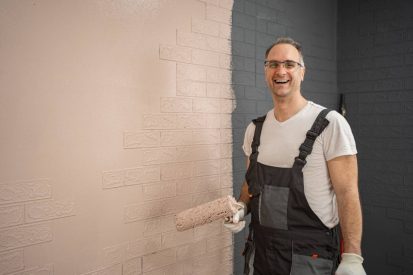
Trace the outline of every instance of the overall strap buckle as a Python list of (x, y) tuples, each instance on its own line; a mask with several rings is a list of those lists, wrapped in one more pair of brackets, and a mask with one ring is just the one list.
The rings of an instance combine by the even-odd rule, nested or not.
[(307, 131), (305, 140), (304, 141), (299, 148), (299, 156), (295, 159), (301, 163), (298, 164), (303, 164), (303, 162), (305, 166), (306, 161), (306, 157), (311, 154), (315, 140), (324, 130), (327, 126), (328, 126), (329, 122), (326, 118), (327, 114), (332, 110), (328, 109), (323, 109), (318, 115), (312, 126), (310, 130)]

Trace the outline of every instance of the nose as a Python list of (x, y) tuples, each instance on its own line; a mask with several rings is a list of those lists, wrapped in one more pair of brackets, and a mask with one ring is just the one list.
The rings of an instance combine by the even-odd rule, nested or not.
[(285, 75), (287, 71), (286, 67), (285, 69), (285, 64), (281, 64), (278, 68), (274, 70), (274, 73), (278, 75)]

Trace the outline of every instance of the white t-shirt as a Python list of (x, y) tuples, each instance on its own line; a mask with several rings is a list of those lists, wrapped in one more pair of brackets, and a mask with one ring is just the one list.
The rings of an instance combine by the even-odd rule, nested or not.
[[(314, 212), (327, 227), (331, 228), (338, 224), (338, 213), (335, 193), (332, 187), (329, 175), (326, 161), (345, 155), (353, 155), (357, 153), (354, 137), (350, 127), (345, 118), (336, 111), (330, 111), (326, 117), (329, 121), (329, 124), (322, 133), (315, 141), (312, 152), (306, 159), (308, 163), (303, 167), (304, 185), (304, 191), (309, 204)], [(320, 111), (325, 108), (312, 102), (308, 102), (306, 106), (296, 114), (284, 122), (278, 122), (275, 118), (273, 109), (268, 112), (264, 122), (261, 134), (258, 158), (258, 162), (266, 165), (285, 168), (292, 168), (295, 157), (299, 155), (299, 147), (304, 142), (307, 132), (311, 127)], [(254, 135), (255, 125), (251, 122), (246, 129), (243, 146), (243, 149), (247, 157), (251, 154), (251, 145)]]

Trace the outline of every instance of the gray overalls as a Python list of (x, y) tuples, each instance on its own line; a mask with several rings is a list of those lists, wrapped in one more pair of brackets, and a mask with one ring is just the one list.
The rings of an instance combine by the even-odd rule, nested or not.
[(252, 195), (250, 203), (251, 217), (250, 232), (244, 252), (246, 258), (244, 275), (333, 275), (338, 265), (339, 257), (339, 241), (338, 226), (332, 229), (327, 228), (310, 207), (305, 197), (304, 190), (303, 174), (302, 170), (306, 163), (306, 157), (311, 153), (315, 139), (321, 134), (329, 122), (325, 117), (330, 110), (321, 111), (311, 128), (307, 133), (305, 140), (299, 149), (300, 155), (296, 157), (292, 168), (282, 168), (265, 165), (257, 161), (261, 131), (265, 116), (253, 120), (256, 127), (252, 144), (252, 152), (250, 156), (250, 164), (246, 174), (246, 178), (250, 195)]

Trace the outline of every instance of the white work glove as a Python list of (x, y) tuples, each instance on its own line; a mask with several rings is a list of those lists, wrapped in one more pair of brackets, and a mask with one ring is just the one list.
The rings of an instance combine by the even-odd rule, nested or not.
[(341, 261), (335, 274), (338, 275), (366, 275), (366, 273), (362, 265), (362, 264), (364, 260), (360, 255), (352, 253), (344, 253), (343, 252)]
[(243, 202), (237, 202), (238, 207), (239, 205), (239, 210), (231, 217), (226, 218), (224, 221), (224, 226), (228, 229), (232, 231), (233, 233), (237, 233), (241, 231), (245, 226), (245, 221), (243, 220), (247, 210), (246, 204)]

